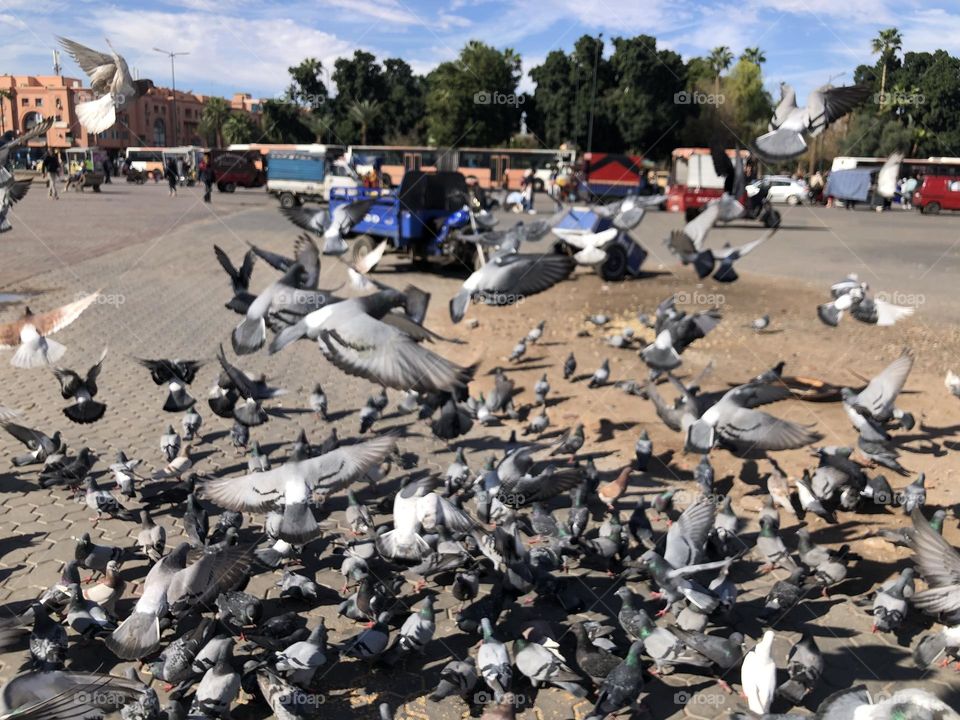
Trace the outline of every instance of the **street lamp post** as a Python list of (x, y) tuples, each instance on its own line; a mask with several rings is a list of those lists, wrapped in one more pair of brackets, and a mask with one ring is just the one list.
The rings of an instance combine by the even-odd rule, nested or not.
[(595, 105), (598, 67), (600, 48), (602, 44), (603, 33), (599, 33), (598, 40), (595, 49), (591, 95), (591, 100), (588, 129), (587, 148), (587, 152), (592, 152), (592, 147), (593, 129)]
[(169, 56), (171, 65), (171, 78), (173, 102), (172, 110), (173, 112), (173, 147), (177, 146), (178, 136), (178, 120), (176, 102), (175, 69), (175, 57), (189, 54), (189, 52), (173, 52), (154, 47), (153, 50), (162, 54)]

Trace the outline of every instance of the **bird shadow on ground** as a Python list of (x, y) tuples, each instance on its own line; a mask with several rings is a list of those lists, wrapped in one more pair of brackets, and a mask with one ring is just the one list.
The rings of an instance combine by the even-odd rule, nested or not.
[(615, 438), (615, 432), (623, 432), (628, 431), (637, 426), (638, 422), (614, 422), (606, 418), (601, 418), (599, 430), (595, 442), (606, 442)]
[(9, 493), (19, 493), (31, 491), (37, 489), (37, 483), (26, 480), (26, 477), (30, 471), (25, 471), (19, 474), (9, 473), (0, 474), (0, 492)]

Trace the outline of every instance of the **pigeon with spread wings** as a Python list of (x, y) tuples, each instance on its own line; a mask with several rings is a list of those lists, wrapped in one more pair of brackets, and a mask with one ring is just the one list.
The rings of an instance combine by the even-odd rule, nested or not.
[(17, 320), (0, 326), (0, 348), (18, 348), (11, 360), (11, 365), (21, 368), (36, 368), (55, 363), (62, 358), (66, 350), (65, 346), (49, 338), (49, 336), (68, 326), (80, 317), (84, 310), (94, 303), (99, 295), (97, 291), (53, 310), (39, 315), (32, 313), (29, 307), (25, 308), (23, 316)]
[(872, 93), (870, 87), (863, 85), (836, 87), (826, 85), (811, 92), (808, 98), (806, 107), (797, 107), (795, 90), (786, 83), (780, 83), (781, 99), (769, 124), (769, 132), (756, 138), (754, 143), (759, 155), (769, 160), (786, 160), (799, 156), (807, 150), (806, 138), (818, 136), (831, 124), (851, 111)]
[(182, 412), (195, 405), (196, 399), (189, 395), (186, 386), (193, 382), (197, 372), (203, 363), (199, 361), (172, 359), (162, 359), (154, 360), (137, 358), (137, 362), (150, 370), (152, 380), (158, 386), (166, 384), (168, 388), (168, 395), (163, 408), (166, 412)]
[(914, 528), (911, 545), (914, 552), (914, 562), (927, 585), (927, 589), (915, 593), (911, 599), (911, 604), (931, 614), (948, 613), (955, 615), (960, 609), (960, 554), (941, 535), (934, 531), (918, 509), (914, 509), (911, 515)]
[(281, 208), (281, 212), (294, 224), (303, 229), (323, 236), (325, 241), (322, 254), (333, 255), (340, 255), (348, 250), (344, 238), (349, 235), (353, 227), (363, 219), (375, 201), (374, 197), (350, 203), (339, 205), (334, 209), (332, 215), (326, 208), (312, 209), (301, 206), (292, 208)]
[(255, 245), (250, 244), (251, 251), (268, 263), (272, 267), (282, 272), (286, 272), (294, 263), (300, 263), (301, 273), (297, 280), (297, 287), (308, 289), (316, 289), (319, 281), (320, 269), (320, 250), (315, 241), (308, 234), (300, 234), (297, 239), (294, 246), (294, 257), (290, 258), (283, 255), (265, 250)]
[(208, 480), (202, 486), (203, 497), (224, 509), (236, 511), (271, 511), (266, 524), (269, 535), (295, 545), (302, 545), (317, 537), (320, 529), (311, 509), (312, 495), (316, 490), (326, 496), (339, 490), (381, 464), (396, 448), (395, 435), (385, 435), (365, 442), (344, 446), (314, 458), (289, 462), (273, 470), (256, 472), (237, 478), (220, 478)]
[(493, 305), (511, 305), (526, 297), (547, 290), (568, 277), (576, 266), (576, 261), (567, 255), (553, 254), (535, 255), (506, 251), (494, 255), (481, 268), (470, 275), (455, 296), (450, 300), (449, 309), (452, 322), (457, 323), (464, 317), (469, 301), (474, 300)]
[(84, 129), (89, 133), (94, 135), (105, 131), (116, 123), (116, 111), (134, 100), (138, 94), (138, 85), (131, 75), (125, 59), (116, 52), (108, 40), (109, 54), (99, 52), (68, 39), (58, 38), (61, 45), (90, 79), (91, 89), (102, 96), (93, 101), (81, 103), (76, 106), (77, 117)]
[(685, 447), (687, 451), (706, 454), (712, 449), (718, 440), (737, 450), (773, 451), (799, 448), (817, 441), (821, 436), (809, 427), (754, 409), (757, 405), (784, 398), (783, 388), (752, 383), (732, 388), (714, 405), (702, 413), (699, 419), (688, 427)]
[(230, 277), (234, 295), (224, 306), (240, 314), (245, 314), (256, 297), (249, 292), (249, 284), (255, 260), (257, 256), (253, 249), (247, 251), (239, 268), (234, 267), (229, 257), (220, 247), (214, 244), (214, 251), (219, 263)]
[(71, 421), (81, 424), (87, 424), (95, 422), (103, 417), (107, 406), (103, 403), (93, 400), (98, 391), (97, 380), (108, 350), (105, 347), (97, 363), (90, 367), (84, 378), (72, 370), (61, 368), (55, 368), (53, 372), (60, 384), (62, 397), (66, 399), (73, 399), (75, 403), (64, 408), (63, 412)]
[(0, 233), (10, 230), (11, 226), (7, 218), (7, 213), (12, 205), (23, 199), (31, 185), (32, 179), (22, 180), (16, 180), (6, 167), (10, 151), (25, 144), (30, 141), (46, 134), (52, 126), (55, 118), (51, 117), (36, 124), (18, 137), (14, 138), (0, 146)]

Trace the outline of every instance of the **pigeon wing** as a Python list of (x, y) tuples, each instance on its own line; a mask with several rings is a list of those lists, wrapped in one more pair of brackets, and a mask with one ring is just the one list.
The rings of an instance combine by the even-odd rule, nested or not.
[(914, 527), (912, 546), (915, 553), (914, 562), (928, 585), (928, 589), (916, 593), (911, 600), (917, 607), (935, 612), (942, 611), (952, 611), (960, 608), (960, 554), (940, 535), (933, 530), (918, 509), (914, 509), (911, 515)]
[(856, 404), (866, 409), (873, 415), (880, 415), (885, 407), (895, 400), (902, 389), (911, 371), (914, 359), (913, 355), (909, 350), (905, 350), (901, 355), (870, 381), (866, 388), (858, 395)]
[(799, 448), (815, 442), (821, 436), (808, 427), (794, 422), (778, 418), (763, 412), (746, 408), (735, 408), (716, 430), (723, 439), (742, 447), (750, 447), (760, 450), (773, 451)]

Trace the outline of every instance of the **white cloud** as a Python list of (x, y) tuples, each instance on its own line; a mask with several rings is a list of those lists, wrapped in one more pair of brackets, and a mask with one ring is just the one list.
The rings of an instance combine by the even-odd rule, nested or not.
[[(263, 95), (279, 94), (289, 82), (288, 68), (307, 57), (318, 57), (328, 69), (336, 58), (351, 55), (356, 45), (324, 31), (306, 27), (291, 19), (253, 20), (195, 12), (177, 13), (124, 11), (112, 9), (94, 14), (92, 21), (96, 28), (85, 34), (95, 38), (107, 35), (133, 68), (138, 68), (141, 77), (149, 77), (159, 84), (167, 84), (170, 72), (169, 59), (151, 49), (155, 47), (190, 54), (177, 60), (177, 84), (180, 88), (201, 90), (210, 85), (235, 87), (238, 92), (246, 90)], [(101, 44), (90, 38), (89, 43), (96, 48)]]

